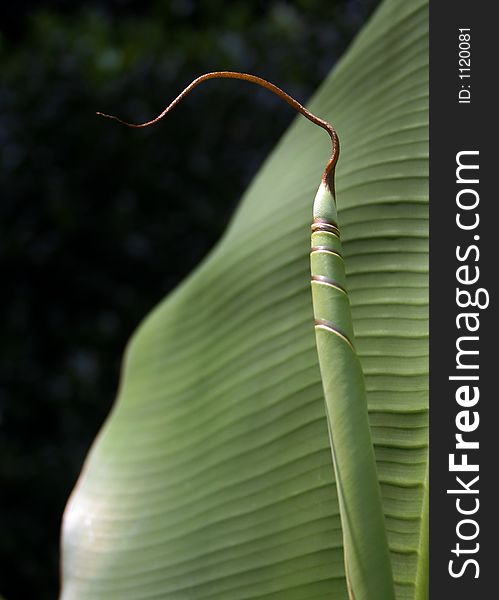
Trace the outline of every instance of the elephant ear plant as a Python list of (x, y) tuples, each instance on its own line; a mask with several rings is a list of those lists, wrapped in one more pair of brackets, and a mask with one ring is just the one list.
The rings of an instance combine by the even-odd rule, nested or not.
[[(319, 131), (302, 120), (293, 125), (250, 188), (222, 240), (193, 275), (150, 314), (127, 346), (118, 400), (90, 454), (65, 513), (62, 546), (62, 599), (167, 599), (268, 600), (353, 599), (358, 600), (423, 599), (427, 597), (427, 89), (427, 3), (386, 0), (307, 109), (272, 84), (254, 76), (228, 72), (206, 74), (193, 82), (153, 123), (162, 117), (202, 80), (218, 77), (245, 79), (270, 89), (330, 134), (334, 146), (313, 204), (311, 259), (308, 214), (327, 150)], [(340, 143), (328, 120), (334, 121), (342, 139), (342, 159), (338, 164), (338, 210), (334, 182)]]

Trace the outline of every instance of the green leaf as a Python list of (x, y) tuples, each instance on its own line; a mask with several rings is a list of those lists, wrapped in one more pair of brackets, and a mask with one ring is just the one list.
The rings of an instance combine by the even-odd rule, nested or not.
[[(310, 286), (309, 250), (312, 203), (330, 149), (325, 134), (300, 117), (285, 135), (249, 189), (222, 240), (192, 276), (152, 312), (136, 332), (127, 349), (117, 403), (93, 447), (66, 511), (63, 530), (63, 599), (124, 599), (310, 600), (347, 598), (340, 518), (314, 333)], [(311, 110), (336, 125), (343, 150), (337, 173), (337, 197), (356, 344), (365, 379), (370, 421), (397, 598), (422, 600), (427, 594), (427, 411), (428, 405), (427, 276), (427, 154), (428, 150), (427, 61), (427, 2), (386, 0), (310, 104)]]

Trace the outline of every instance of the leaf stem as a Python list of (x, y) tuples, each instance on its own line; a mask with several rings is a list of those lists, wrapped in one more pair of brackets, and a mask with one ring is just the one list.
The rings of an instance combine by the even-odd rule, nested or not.
[(340, 149), (338, 136), (336, 131), (332, 125), (327, 121), (320, 118), (313, 114), (295, 99), (280, 88), (272, 83), (260, 77), (251, 74), (229, 71), (217, 71), (204, 74), (193, 80), (158, 116), (153, 119), (143, 123), (137, 124), (127, 122), (113, 115), (97, 112), (98, 115), (115, 120), (129, 127), (138, 128), (143, 128), (155, 124), (171, 111), (187, 95), (196, 87), (203, 82), (210, 79), (222, 78), (243, 80), (260, 86), (274, 93), (313, 123), (324, 129), (329, 134), (332, 145), (331, 155), (324, 172), (322, 180), (335, 196), (334, 179), (335, 169), (339, 154)]

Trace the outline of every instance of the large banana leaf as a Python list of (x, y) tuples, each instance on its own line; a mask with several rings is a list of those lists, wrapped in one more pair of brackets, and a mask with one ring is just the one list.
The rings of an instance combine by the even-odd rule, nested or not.
[[(66, 512), (63, 531), (63, 599), (131, 599), (302, 600), (347, 598), (340, 519), (313, 327), (308, 250), (312, 201), (329, 154), (327, 135), (300, 117), (286, 134), (249, 189), (222, 240), (193, 275), (150, 314), (132, 338), (127, 349), (117, 402), (90, 454)], [(337, 176), (339, 214), (356, 341), (367, 388), (369, 416), (398, 599), (425, 599), (427, 592), (427, 263), (427, 3), (423, 1), (386, 0), (314, 98), (309, 108), (335, 124), (343, 146)]]

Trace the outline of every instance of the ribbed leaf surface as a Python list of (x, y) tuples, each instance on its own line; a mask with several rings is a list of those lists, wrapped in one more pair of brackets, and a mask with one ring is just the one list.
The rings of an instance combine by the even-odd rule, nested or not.
[[(309, 267), (311, 205), (330, 151), (326, 134), (300, 117), (286, 134), (246, 194), (226, 234), (204, 263), (145, 320), (128, 345), (117, 403), (92, 450), (66, 512), (63, 535), (63, 599), (288, 600), (346, 599), (341, 529), (314, 336)], [(424, 532), (427, 459), (428, 358), (427, 189), (427, 47), (427, 2), (386, 1), (309, 105), (312, 111), (336, 125), (343, 148), (336, 179), (339, 213), (357, 346), (366, 380), (371, 425), (398, 599), (426, 598), (427, 553)]]

